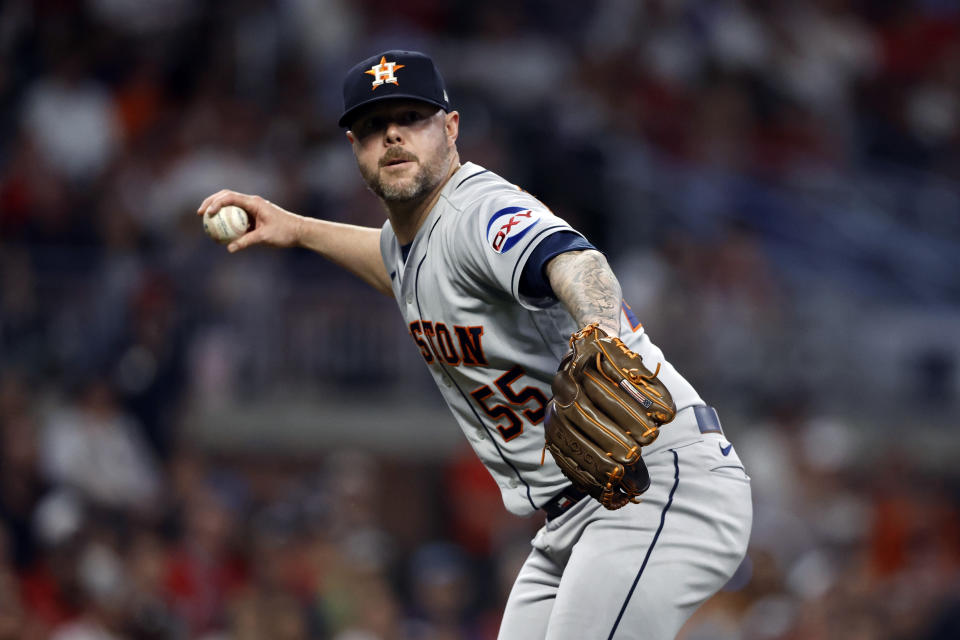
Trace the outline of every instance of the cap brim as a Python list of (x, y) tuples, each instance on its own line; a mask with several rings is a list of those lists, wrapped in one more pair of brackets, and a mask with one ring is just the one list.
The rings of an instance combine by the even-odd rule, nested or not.
[(362, 111), (371, 105), (388, 100), (407, 99), (434, 105), (445, 110), (449, 110), (449, 105), (416, 95), (397, 93), (392, 93), (386, 95), (373, 97), (353, 107), (342, 114), (338, 122), (338, 126), (343, 127), (348, 127), (350, 122)]

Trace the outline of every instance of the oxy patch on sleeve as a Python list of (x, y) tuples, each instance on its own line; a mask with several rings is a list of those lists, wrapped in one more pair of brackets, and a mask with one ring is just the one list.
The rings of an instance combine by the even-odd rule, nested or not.
[(496, 253), (501, 254), (505, 253), (518, 243), (540, 220), (542, 216), (542, 212), (529, 208), (513, 206), (498, 210), (490, 219), (487, 226), (487, 242)]

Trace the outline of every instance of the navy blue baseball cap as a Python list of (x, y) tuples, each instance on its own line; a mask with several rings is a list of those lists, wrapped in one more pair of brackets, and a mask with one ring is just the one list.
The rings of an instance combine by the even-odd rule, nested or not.
[(451, 108), (443, 79), (431, 58), (421, 52), (390, 50), (371, 57), (357, 64), (348, 72), (343, 84), (344, 111), (337, 125), (347, 127), (361, 108), (379, 101), (402, 98), (418, 100), (435, 105), (447, 111)]

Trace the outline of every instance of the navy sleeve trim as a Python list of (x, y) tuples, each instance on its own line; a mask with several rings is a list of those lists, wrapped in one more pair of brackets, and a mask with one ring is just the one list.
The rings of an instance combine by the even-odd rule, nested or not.
[(472, 178), (488, 172), (490, 171), (488, 170), (483, 170), (466, 177), (454, 188), (457, 189), (461, 186), (467, 181)]
[(575, 232), (564, 229), (556, 232), (548, 236), (538, 244), (528, 259), (521, 274), (519, 285), (519, 293), (524, 297), (530, 299), (557, 299), (545, 273), (545, 266), (553, 258), (565, 252), (586, 250), (595, 248), (591, 243)]

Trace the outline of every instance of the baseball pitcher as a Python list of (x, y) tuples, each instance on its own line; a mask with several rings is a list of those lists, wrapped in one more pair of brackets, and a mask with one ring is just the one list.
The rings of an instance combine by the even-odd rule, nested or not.
[(460, 115), (453, 110), (441, 76), (432, 60), (421, 53), (391, 50), (362, 61), (348, 72), (343, 86), (344, 111), (340, 119), (364, 180), (388, 211), (383, 228), (367, 228), (302, 217), (256, 196), (223, 190), (204, 199), (198, 214), (236, 204), (253, 219), (252, 228), (227, 246), (231, 253), (258, 244), (307, 247), (349, 270), (376, 289), (395, 298), (410, 335), (466, 438), (500, 487), (506, 508), (519, 515), (539, 514), (545, 519), (508, 599), (499, 635), (500, 640), (672, 639), (693, 611), (726, 583), (745, 555), (752, 521), (750, 481), (716, 414), (663, 356), (621, 296), (620, 286), (603, 255), (582, 235), (535, 198), (488, 169), (460, 160), (456, 144)]

